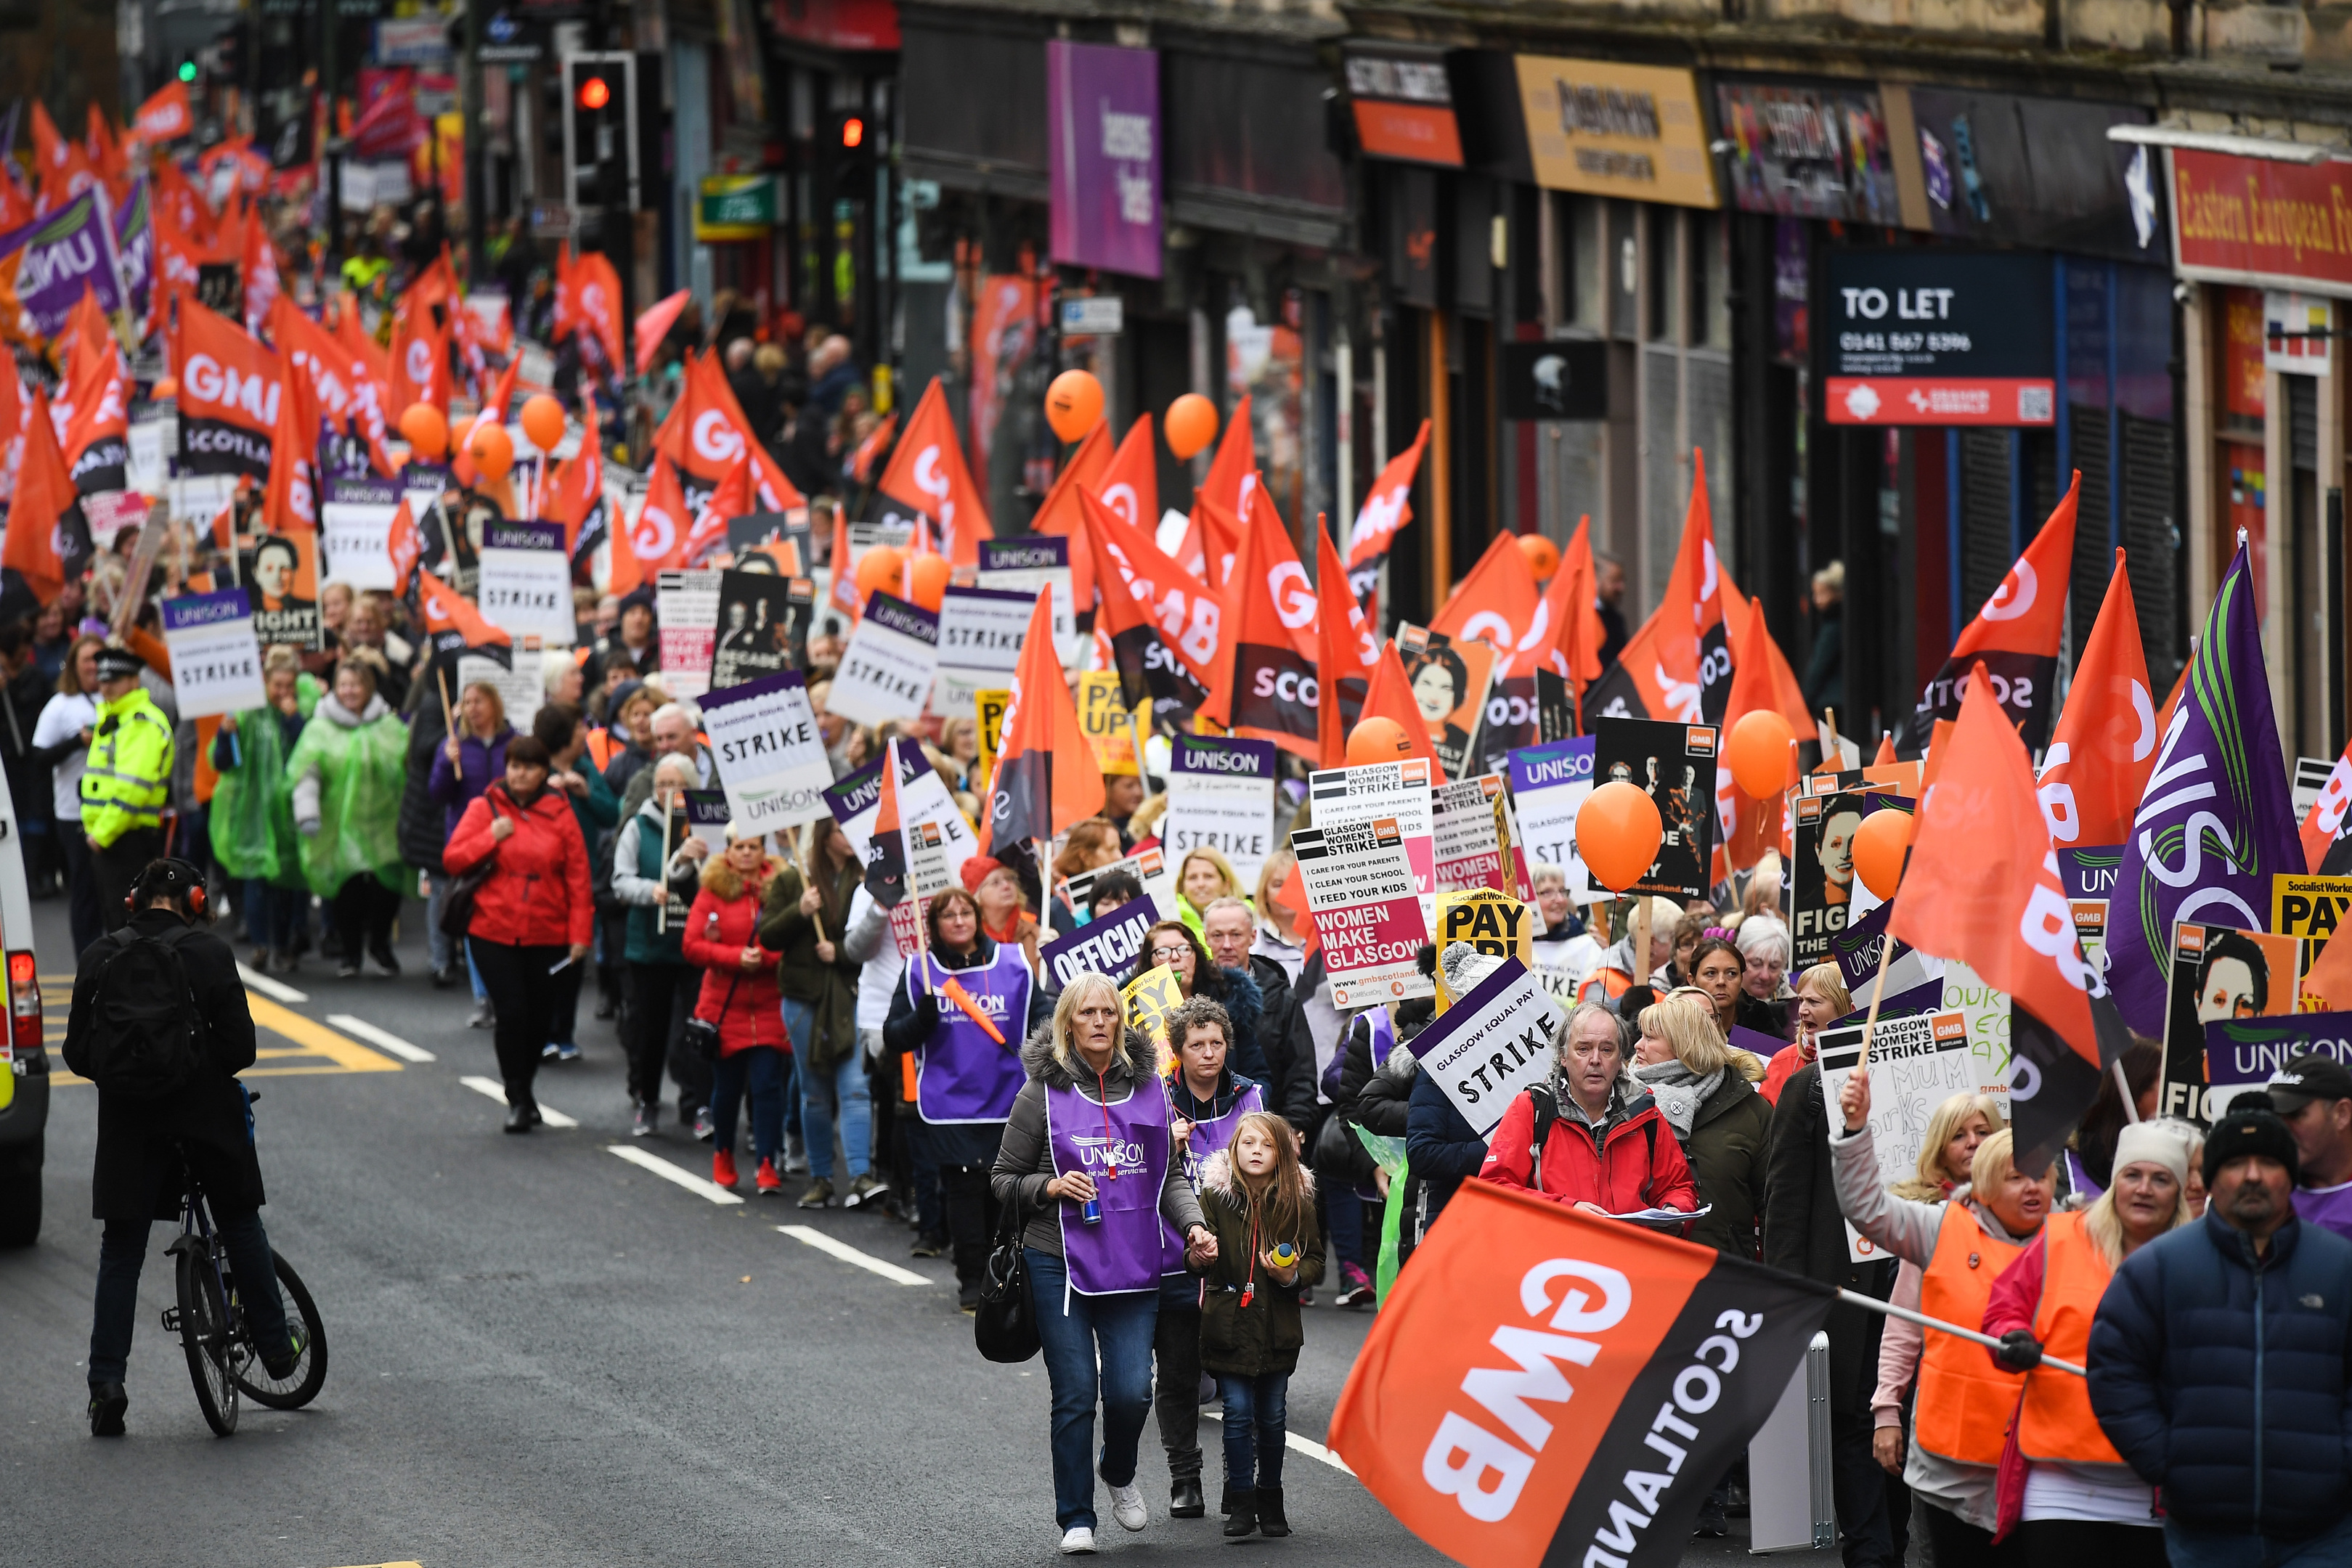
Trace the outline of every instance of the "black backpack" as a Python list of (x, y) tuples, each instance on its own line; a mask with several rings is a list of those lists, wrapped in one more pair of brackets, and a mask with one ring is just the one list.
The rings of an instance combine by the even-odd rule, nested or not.
[(107, 1092), (137, 1100), (161, 1100), (184, 1090), (207, 1069), (204, 1026), (178, 948), (185, 929), (161, 937), (122, 931), (121, 947), (100, 966), (89, 993), (89, 1026), (78, 1060), (67, 1065)]

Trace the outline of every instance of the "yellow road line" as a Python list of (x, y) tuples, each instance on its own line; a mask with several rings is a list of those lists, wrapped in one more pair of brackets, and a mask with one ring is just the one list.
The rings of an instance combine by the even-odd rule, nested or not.
[[(257, 1028), (293, 1042), (292, 1049), (263, 1046), (257, 1049), (257, 1064), (240, 1076), (252, 1077), (403, 1071), (404, 1064), (341, 1033), (248, 991), (247, 1004)], [(51, 1077), (53, 1088), (83, 1084), (89, 1082), (53, 1063)], [(306, 1065), (259, 1065), (292, 1060)], [(324, 1064), (314, 1061), (320, 1056), (329, 1059)]]

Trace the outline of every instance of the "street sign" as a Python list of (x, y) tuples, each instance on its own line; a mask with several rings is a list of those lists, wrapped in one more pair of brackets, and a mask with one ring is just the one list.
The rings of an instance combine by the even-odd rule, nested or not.
[(772, 174), (718, 174), (701, 178), (695, 214), (695, 237), (701, 242), (762, 238), (781, 222), (781, 201), (778, 182)]
[(1114, 335), (1123, 332), (1123, 298), (1114, 295), (1067, 297), (1060, 300), (1060, 329), (1064, 337)]

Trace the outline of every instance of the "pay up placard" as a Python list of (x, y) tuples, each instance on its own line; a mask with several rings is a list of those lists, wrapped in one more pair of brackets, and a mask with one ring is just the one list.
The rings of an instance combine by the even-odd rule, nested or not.
[[(1882, 1016), (1872, 1037), (1869, 1071), (1872, 1103), (1870, 1127), (1881, 1179), (1891, 1185), (1915, 1176), (1927, 1122), (1937, 1105), (1952, 1094), (1979, 1091), (1979, 1069), (1969, 1046), (1968, 1019), (1958, 1012), (1938, 1011), (1889, 1019)], [(1817, 1036), (1822, 1092), (1827, 1104), (1835, 1108), (1847, 1077), (1859, 1061), (1865, 1024), (1824, 1028)], [(1851, 1261), (1874, 1261), (1883, 1256), (1878, 1248), (1846, 1223)], [(1843, 1122), (1832, 1113), (1827, 1136), (1843, 1129)]]
[(864, 614), (851, 636), (831, 685), (827, 710), (862, 725), (877, 727), (891, 721), (914, 718), (922, 713), (939, 668), (940, 618), (916, 605), (877, 591), (870, 596)]
[(484, 618), (518, 640), (534, 634), (549, 646), (569, 646), (574, 640), (576, 626), (572, 594), (571, 570), (562, 524), (491, 520), (486, 527), (480, 553), (478, 601)]
[(1268, 742), (1179, 735), (1173, 737), (1167, 787), (1168, 807), (1160, 825), (1163, 843), (1179, 865), (1191, 849), (1215, 849), (1232, 863), (1242, 888), (1253, 888), (1274, 846), (1274, 805), (1276, 774), (1276, 747)]
[(1402, 831), (1392, 818), (1299, 830), (1290, 835), (1326, 962), (1332, 1006), (1342, 1010), (1434, 993), (1433, 981), (1419, 973), (1415, 960), (1428, 933)]
[(823, 794), (835, 781), (801, 673), (789, 671), (707, 693), (700, 702), (704, 728), (727, 796), (736, 815), (766, 831), (798, 826), (829, 814)]
[(1514, 1098), (1526, 1089), (1547, 1081), (1553, 1061), (1553, 1044), (1560, 1015), (1549, 993), (1523, 961), (1511, 957), (1458, 999), (1409, 1043), (1409, 1048), (1458, 1111), (1482, 1137), (1489, 1135)]
[(180, 716), (189, 720), (258, 707), (266, 700), (258, 645), (246, 593), (239, 588), (221, 591), (163, 599), (160, 607)]

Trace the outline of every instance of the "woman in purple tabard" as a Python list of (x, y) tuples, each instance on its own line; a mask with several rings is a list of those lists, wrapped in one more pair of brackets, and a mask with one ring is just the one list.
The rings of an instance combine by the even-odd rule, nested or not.
[[(1265, 1109), (1262, 1088), (1255, 1081), (1234, 1072), (1227, 1064), (1234, 1027), (1223, 1006), (1204, 996), (1195, 996), (1174, 1010), (1165, 1021), (1177, 1062), (1166, 1083), (1171, 1112), (1171, 1139), (1185, 1178), (1197, 1186), (1202, 1163), (1228, 1145), (1243, 1115)], [(1200, 1279), (1188, 1271), (1164, 1273), (1154, 1349), (1157, 1365), (1154, 1407), (1171, 1476), (1171, 1517), (1198, 1518), (1205, 1515), (1202, 1452), (1198, 1439), (1202, 1293)], [(1181, 1241), (1174, 1241), (1170, 1251), (1181, 1253)]]
[(996, 1201), (1016, 1200), (1027, 1220), (1022, 1239), (1052, 1391), (1051, 1442), (1056, 1512), (1065, 1553), (1094, 1551), (1095, 1411), (1098, 1394), (1105, 1416), (1099, 1470), (1111, 1490), (1114, 1517), (1129, 1531), (1144, 1529), (1149, 1517), (1136, 1478), (1138, 1445), (1151, 1396), (1152, 1352), (1165, 1256), (1163, 1221), (1185, 1239), (1189, 1267), (1202, 1268), (1215, 1257), (1215, 1243), (1173, 1150), (1169, 1101), (1153, 1071), (1153, 1047), (1125, 1024), (1118, 991), (1108, 977), (1088, 973), (1060, 993), (1048, 1029), (1029, 1039), (1021, 1054), (1030, 1075), (1013, 1105), (994, 1167)]
[[(1020, 1043), (1051, 1008), (1017, 946), (1000, 946), (982, 932), (979, 907), (971, 894), (957, 886), (932, 896), (926, 912), (928, 949), (909, 958), (883, 1030), (887, 1050), (915, 1057), (916, 1120), (909, 1128), (910, 1152), (917, 1166), (937, 1166), (963, 1311), (976, 1308), (995, 1208), (989, 1197), (990, 1168), (1027, 1074), (1021, 1058)], [(945, 988), (951, 980), (964, 994), (961, 1001)]]

